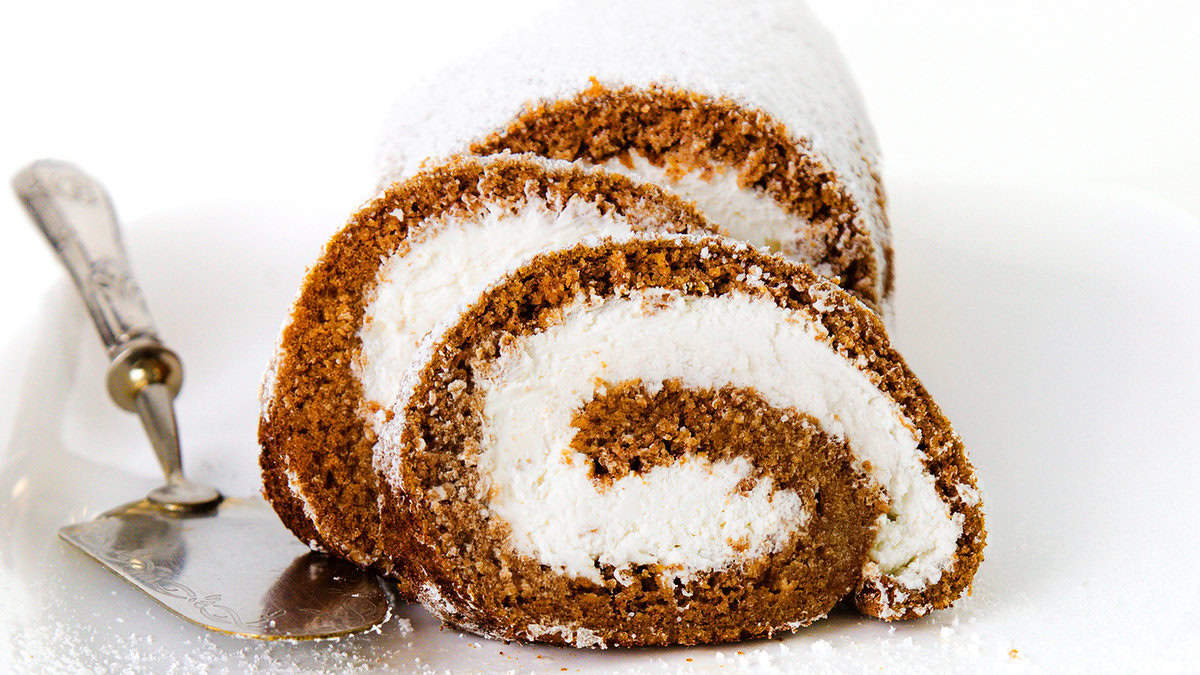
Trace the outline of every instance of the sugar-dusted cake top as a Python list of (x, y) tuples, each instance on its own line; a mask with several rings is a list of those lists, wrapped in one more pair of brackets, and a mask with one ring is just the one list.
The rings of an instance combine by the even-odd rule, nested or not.
[(875, 202), (875, 183), (869, 168), (878, 161), (877, 143), (859, 94), (832, 39), (802, 2), (795, 0), (666, 0), (650, 3), (622, 0), (601, 2), (576, 0), (538, 18), (491, 47), (474, 52), (404, 93), (392, 112), (380, 151), (381, 171), (390, 179), (413, 174), (424, 161), (463, 151), (470, 143), (506, 126), (529, 105), (567, 98), (597, 83), (610, 87), (660, 85), (686, 89), (703, 95), (729, 97), (744, 107), (766, 111), (838, 173), (857, 202), (870, 210)]

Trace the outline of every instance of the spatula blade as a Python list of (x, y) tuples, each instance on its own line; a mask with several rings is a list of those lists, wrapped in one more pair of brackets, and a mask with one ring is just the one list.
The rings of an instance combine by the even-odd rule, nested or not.
[(182, 617), (212, 630), (259, 639), (305, 639), (333, 637), (367, 629), (383, 622), (390, 616), (389, 596), (382, 580), (347, 562), (311, 552), (282, 527), (270, 508), (263, 501), (226, 498), (216, 508), (200, 513), (173, 512), (145, 500), (118, 507), (91, 521), (60, 528), (59, 537), (78, 547)]

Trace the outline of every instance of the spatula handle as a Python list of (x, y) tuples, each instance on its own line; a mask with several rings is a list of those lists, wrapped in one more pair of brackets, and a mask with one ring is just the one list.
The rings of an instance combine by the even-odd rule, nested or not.
[(122, 243), (118, 222), (110, 200), (102, 185), (72, 164), (55, 160), (38, 160), (13, 177), (14, 190), (71, 275), (110, 358), (107, 389), (117, 405), (139, 414), (168, 483), (150, 494), (148, 499), (169, 507), (187, 508), (214, 503), (219, 497), (215, 490), (188, 482), (183, 476), (178, 434), (172, 402), (182, 383), (182, 365), (177, 355), (162, 344), (141, 291), (132, 274)]
[(38, 160), (14, 176), (13, 184), (19, 198), (68, 271), (79, 290), (102, 341), (112, 356), (133, 339), (143, 337), (157, 340), (157, 332), (142, 293), (131, 272), (121, 238), (117, 218), (108, 195), (101, 185), (74, 165), (56, 160)]

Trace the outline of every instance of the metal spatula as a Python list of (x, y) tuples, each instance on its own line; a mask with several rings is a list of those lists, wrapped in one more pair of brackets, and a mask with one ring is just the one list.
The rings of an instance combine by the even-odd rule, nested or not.
[(388, 593), (381, 580), (351, 564), (311, 552), (287, 532), (263, 500), (226, 498), (213, 488), (188, 481), (183, 474), (173, 400), (183, 380), (180, 358), (159, 341), (148, 309), (127, 263), (112, 205), (103, 187), (72, 164), (42, 159), (18, 173), (12, 181), (17, 194), (70, 273), (109, 354), (108, 392), (117, 405), (139, 415), (167, 481), (140, 500), (108, 511), (95, 520), (61, 528), (59, 535), (110, 568), (180, 616), (211, 629), (248, 637), (298, 639), (336, 636), (366, 629), (385, 621), (389, 615)]

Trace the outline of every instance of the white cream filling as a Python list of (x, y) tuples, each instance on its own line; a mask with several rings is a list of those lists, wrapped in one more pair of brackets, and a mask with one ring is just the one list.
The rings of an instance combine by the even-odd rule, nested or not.
[(619, 158), (612, 158), (598, 165), (603, 169), (655, 184), (693, 203), (704, 216), (731, 236), (757, 247), (766, 247), (812, 266), (819, 274), (830, 275), (833, 270), (821, 259), (826, 252), (811, 245), (812, 238), (807, 236), (808, 224), (803, 218), (789, 213), (770, 195), (763, 190), (738, 186), (738, 171), (729, 166), (715, 166), (707, 175), (697, 168), (680, 175), (664, 166), (655, 166), (643, 155), (635, 152), (630, 155), (632, 167), (626, 166)]
[[(939, 497), (933, 478), (922, 467), (916, 434), (895, 402), (878, 390), (865, 374), (828, 346), (806, 314), (782, 309), (771, 300), (739, 293), (701, 297), (666, 295), (658, 288), (619, 297), (580, 301), (565, 309), (561, 323), (519, 339), (476, 377), (484, 397), (483, 441), (478, 467), (492, 510), (511, 526), (512, 543), (518, 551), (575, 576), (598, 579), (595, 561), (621, 567), (652, 562), (670, 565), (677, 577), (719, 568), (744, 557), (771, 550), (804, 523), (803, 507), (793, 492), (774, 490), (765, 478), (746, 497), (730, 490), (750, 469), (748, 460), (712, 463), (696, 458), (625, 478), (603, 491), (587, 477), (591, 462), (568, 446), (576, 430), (569, 424), (583, 404), (594, 397), (600, 382), (640, 380), (649, 388), (673, 378), (695, 388), (751, 387), (772, 406), (797, 409), (817, 418), (825, 432), (843, 438), (890, 497), (891, 513), (880, 518), (878, 536), (869, 556), (878, 569), (910, 588), (936, 581), (953, 557), (962, 525)], [(730, 535), (748, 540), (749, 550), (734, 551)]]
[[(629, 584), (628, 568), (633, 565), (661, 565), (664, 583), (676, 578), (686, 582), (699, 572), (723, 569), (740, 560), (750, 560), (778, 551), (810, 517), (800, 497), (793, 490), (776, 490), (770, 478), (755, 480), (749, 492), (738, 492), (738, 485), (754, 471), (751, 462), (743, 457), (713, 462), (701, 457), (686, 457), (675, 463), (618, 479), (602, 490), (589, 476), (590, 460), (567, 448), (574, 429), (545, 428), (537, 439), (527, 436), (519, 439), (533, 444), (520, 448), (495, 448), (498, 454), (518, 450), (503, 457), (485, 451), (481, 464), (482, 490), (493, 489), (490, 508), (512, 526), (515, 550), (567, 573), (602, 583), (602, 576), (596, 564), (614, 566), (617, 579)], [(516, 404), (539, 405), (529, 399)]]
[(455, 310), (463, 308), (496, 279), (545, 250), (567, 247), (589, 238), (628, 239), (634, 235), (628, 222), (611, 214), (603, 214), (591, 203), (574, 197), (559, 209), (534, 200), (514, 212), (498, 208), (468, 217), (450, 217), (426, 223), (421, 230), (412, 234), (404, 246), (381, 265), (375, 286), (368, 299), (364, 323), (359, 332), (362, 345), (359, 360), (352, 366), (363, 386), (365, 398), (385, 408), (391, 406), (401, 386), (401, 379), (423, 337)]

